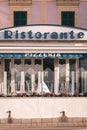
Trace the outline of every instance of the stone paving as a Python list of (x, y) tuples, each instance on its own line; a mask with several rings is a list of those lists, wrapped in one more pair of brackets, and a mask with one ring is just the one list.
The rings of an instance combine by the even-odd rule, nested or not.
[(2, 125), (4, 126), (0, 125), (0, 130), (87, 130), (87, 127), (39, 127), (41, 128), (35, 127), (30, 127), (27, 125), (23, 125), (25, 124), (21, 125), (18, 124), (18, 125), (13, 124), (15, 125), (10, 124), (12, 125)]
[(66, 121), (63, 120), (62, 122), (61, 117), (57, 118), (46, 118), (30, 119), (16, 119), (12, 118), (12, 122), (10, 122), (12, 123), (8, 122), (8, 118), (2, 119), (0, 119), (0, 130), (87, 130), (87, 118), (68, 118), (68, 120)]

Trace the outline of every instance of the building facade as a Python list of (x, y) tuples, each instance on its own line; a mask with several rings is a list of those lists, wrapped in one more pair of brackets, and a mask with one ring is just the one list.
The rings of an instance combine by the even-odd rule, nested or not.
[(76, 93), (79, 95), (84, 95), (87, 91), (87, 21), (87, 17), (85, 14), (87, 10), (87, 0), (29, 0), (6, 0), (2, 1), (0, 0), (0, 94), (7, 95), (13, 95), (19, 93), (17, 92), (25, 93), (29, 94), (35, 92), (39, 93), (44, 92), (48, 92), (57, 94), (61, 94), (61, 93), (69, 95), (73, 95)]

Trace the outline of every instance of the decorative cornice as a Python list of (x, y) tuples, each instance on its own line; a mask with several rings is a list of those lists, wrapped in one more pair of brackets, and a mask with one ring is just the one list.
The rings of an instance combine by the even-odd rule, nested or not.
[(80, 2), (80, 0), (56, 0), (57, 5), (60, 6), (78, 6)]
[(8, 4), (11, 6), (28, 6), (32, 4), (32, 0), (8, 0)]

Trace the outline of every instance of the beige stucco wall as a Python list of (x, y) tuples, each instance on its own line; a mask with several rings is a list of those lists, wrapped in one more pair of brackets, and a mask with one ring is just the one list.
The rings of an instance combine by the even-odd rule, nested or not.
[(57, 117), (61, 116), (60, 111), (65, 111), (67, 116), (70, 117), (87, 117), (87, 98), (85, 97), (55, 97), (57, 98), (53, 97), (52, 98), (50, 97), (37, 97), (33, 98), (35, 97), (26, 98), (21, 97), (19, 98), (0, 98), (0, 118), (4, 118), (7, 117), (6, 111), (11, 110), (12, 112), (12, 117), (17, 118), (44, 118)]

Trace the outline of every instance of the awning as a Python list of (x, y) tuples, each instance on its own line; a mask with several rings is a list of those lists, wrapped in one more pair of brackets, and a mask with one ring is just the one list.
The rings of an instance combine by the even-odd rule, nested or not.
[(58, 58), (56, 57), (61, 58), (87, 58), (87, 54), (66, 54), (52, 53), (0, 53), (0, 58)]

